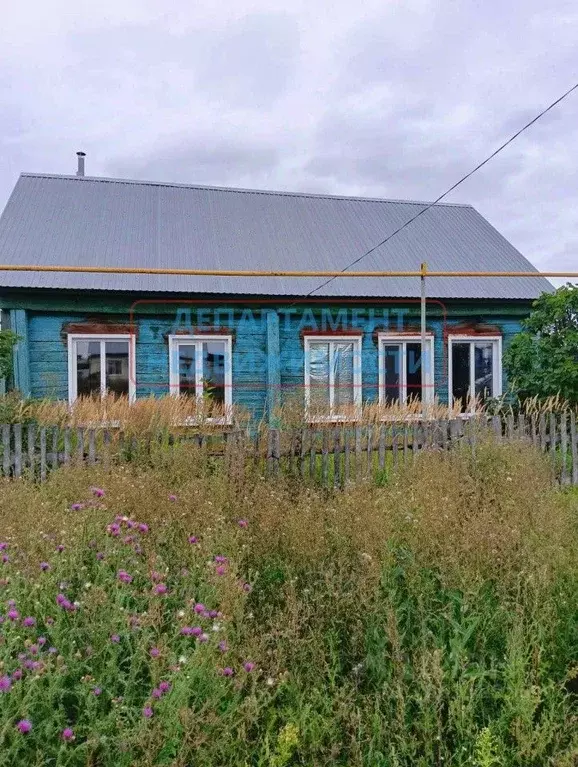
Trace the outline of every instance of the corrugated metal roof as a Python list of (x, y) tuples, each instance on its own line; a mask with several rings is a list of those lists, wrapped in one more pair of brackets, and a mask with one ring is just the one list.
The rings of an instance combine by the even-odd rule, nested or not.
[[(309, 269), (330, 270), (341, 269), (408, 220), (426, 203), (208, 187), (84, 177), (22, 174), (0, 219), (0, 263), (16, 264), (239, 269)], [(363, 270), (418, 270), (423, 260), (431, 270), (530, 271), (534, 267), (471, 206), (439, 203), (363, 261)], [(279, 295), (303, 296), (324, 281), (317, 278), (260, 278), (0, 272), (0, 287), (51, 288), (161, 292)], [(437, 278), (428, 282), (428, 295), (442, 298), (532, 299), (552, 286), (540, 276), (533, 278)], [(420, 280), (410, 278), (337, 278), (315, 296), (418, 297)]]

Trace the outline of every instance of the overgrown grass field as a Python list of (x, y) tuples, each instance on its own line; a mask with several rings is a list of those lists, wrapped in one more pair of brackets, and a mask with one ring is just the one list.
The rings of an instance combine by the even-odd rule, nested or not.
[(140, 465), (59, 469), (43, 486), (8, 480), (0, 485), (0, 765), (233, 767), (260, 766), (429, 767), (435, 765), (570, 767), (578, 764), (578, 497), (553, 488), (549, 464), (529, 446), (487, 442), (472, 450), (424, 453), (378, 488), (365, 482), (333, 494), (290, 480), (267, 480), (256, 473), (225, 477), (218, 465), (208, 466), (190, 445), (157, 454)]

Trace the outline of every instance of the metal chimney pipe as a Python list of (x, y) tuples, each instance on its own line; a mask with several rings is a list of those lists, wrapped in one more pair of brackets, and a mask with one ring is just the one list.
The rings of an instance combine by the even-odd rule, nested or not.
[(79, 177), (83, 177), (85, 174), (85, 159), (86, 153), (81, 151), (77, 152), (78, 163), (76, 175)]

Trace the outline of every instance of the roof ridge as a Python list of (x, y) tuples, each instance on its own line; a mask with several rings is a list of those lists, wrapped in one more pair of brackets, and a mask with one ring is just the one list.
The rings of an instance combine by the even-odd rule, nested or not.
[[(19, 176), (29, 178), (42, 178), (83, 182), (115, 183), (121, 184), (165, 187), (197, 190), (218, 191), (232, 193), (308, 198), (383, 203), (430, 206), (433, 202), (410, 200), (366, 197), (353, 195), (336, 195), (316, 193), (273, 190), (265, 190), (182, 183), (101, 177), (81, 176), (62, 174), (51, 174), (23, 172)], [(443, 207), (474, 208), (470, 203), (457, 203), (441, 202), (435, 203), (435, 207)]]

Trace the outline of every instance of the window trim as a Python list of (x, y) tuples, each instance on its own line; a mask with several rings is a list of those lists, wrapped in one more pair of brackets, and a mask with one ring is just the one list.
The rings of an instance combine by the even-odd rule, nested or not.
[(135, 334), (72, 333), (67, 335), (68, 379), (68, 399), (70, 406), (78, 399), (77, 380), (77, 365), (76, 342), (81, 341), (91, 341), (100, 343), (101, 372), (101, 400), (106, 396), (106, 366), (103, 362), (103, 342), (110, 341), (128, 341), (129, 345), (128, 366), (128, 372), (129, 402), (134, 402), (136, 395), (136, 378), (135, 374), (136, 360), (136, 338)]
[[(232, 422), (232, 340), (232, 334), (177, 334), (168, 336), (169, 348), (169, 390), (171, 395), (177, 397), (181, 396), (179, 379), (178, 358), (175, 366), (175, 354), (178, 354), (179, 343), (195, 345), (195, 394), (197, 399), (201, 399), (203, 395), (202, 366), (203, 361), (202, 352), (202, 342), (220, 341), (225, 343), (225, 390), (224, 394), (225, 404), (225, 418), (211, 418), (205, 419), (210, 423), (222, 423), (228, 425)], [(200, 344), (200, 354), (198, 348)]]
[[(334, 344), (343, 343), (352, 343), (354, 360), (353, 369), (353, 387), (355, 415), (353, 420), (357, 421), (361, 418), (362, 396), (362, 334), (351, 335), (318, 334), (304, 336), (304, 377), (305, 411), (306, 419), (310, 422), (342, 422), (349, 419), (339, 414), (332, 413), (335, 394), (334, 377), (333, 367), (330, 361), (329, 370), (329, 380), (330, 414), (326, 416), (311, 416), (310, 411), (310, 400), (311, 388), (310, 377), (311, 343), (328, 343), (330, 347), (330, 360), (332, 355), (332, 348)], [(359, 364), (355, 365), (356, 355)]]
[[(407, 404), (407, 388), (406, 375), (407, 343), (421, 343), (422, 338), (420, 334), (399, 334), (384, 332), (378, 332), (378, 401), (380, 405), (385, 405), (384, 355), (383, 347), (389, 345), (402, 344), (401, 388), (403, 397), (398, 404), (402, 407)], [(422, 403), (426, 405), (430, 404), (434, 401), (435, 371), (435, 339), (433, 333), (429, 332), (426, 336), (426, 347), (429, 353), (429, 364), (426, 377), (426, 387), (422, 397)]]
[[(492, 373), (492, 398), (502, 396), (503, 371), (502, 366), (502, 335), (448, 334), (448, 406), (452, 409), (454, 405), (453, 386), (453, 343), (470, 343), (470, 391), (475, 391), (475, 342), (492, 342), (493, 346), (492, 359), (493, 368)], [(473, 396), (470, 396), (467, 408), (462, 415), (471, 415), (474, 411), (471, 405)]]

